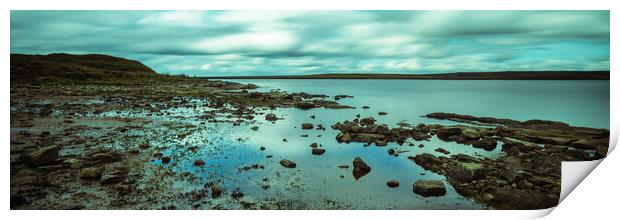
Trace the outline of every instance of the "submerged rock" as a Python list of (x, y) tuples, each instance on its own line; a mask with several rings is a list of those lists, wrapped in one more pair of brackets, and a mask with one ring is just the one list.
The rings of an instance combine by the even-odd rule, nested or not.
[(369, 166), (358, 156), (359, 157), (354, 158), (353, 163), (353, 175), (356, 180), (366, 175), (371, 171), (371, 167)]
[(280, 162), (281, 165), (287, 168), (294, 168), (296, 167), (296, 163), (290, 160), (286, 159), (282, 159)]
[(417, 194), (418, 194), (424, 197), (435, 196), (442, 196), (446, 194), (446, 190), (444, 185), (442, 181), (436, 180), (419, 180), (414, 183), (413, 187), (413, 191)]

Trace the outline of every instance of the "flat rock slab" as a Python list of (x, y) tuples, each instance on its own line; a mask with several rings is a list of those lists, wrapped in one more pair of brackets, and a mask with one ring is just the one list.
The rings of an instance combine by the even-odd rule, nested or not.
[(446, 194), (446, 190), (444, 185), (442, 181), (436, 180), (420, 180), (415, 182), (413, 186), (413, 190), (415, 193), (425, 197), (434, 196), (443, 196)]

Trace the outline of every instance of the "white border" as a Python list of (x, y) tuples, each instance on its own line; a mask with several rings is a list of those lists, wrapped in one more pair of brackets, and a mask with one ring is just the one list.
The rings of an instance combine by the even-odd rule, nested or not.
[[(4, 90), (1, 95), (4, 101), (0, 113), (4, 125), (0, 134), (5, 143), (9, 143), (9, 99), (10, 87), (9, 68), (10, 36), (10, 10), (120, 10), (259, 10), (390, 10), (403, 10), (407, 9), (424, 10), (534, 10), (612, 10), (611, 39), (618, 37), (616, 25), (618, 1), (608, 0), (572, 0), (552, 1), (530, 0), (511, 1), (485, 0), (439, 0), (415, 2), (411, 1), (383, 0), (368, 1), (354, 0), (232, 0), (208, 2), (204, 0), (134, 0), (130, 1), (110, 0), (21, 0), (1, 3), (0, 25), (3, 31), (1, 48), (4, 53), (0, 53), (0, 61), (3, 71), (1, 83)], [(314, 212), (304, 211), (261, 211), (257, 212), (247, 211), (90, 211), (86, 212), (58, 211), (9, 211), (3, 213), (5, 219), (39, 218), (54, 219), (82, 219), (87, 216), (94, 219), (106, 219), (123, 218), (142, 219), (147, 218), (160, 219), (225, 218), (314, 219), (332, 218), (336, 215), (344, 215), (358, 219), (395, 218), (409, 219), (414, 218), (458, 218), (495, 219), (539, 217), (548, 214), (552, 209), (536, 211), (318, 211)], [(597, 181), (593, 182), (586, 179), (583, 183), (592, 184), (588, 190), (596, 192), (586, 195), (608, 195), (595, 197), (596, 201), (580, 199), (577, 195), (568, 197), (574, 209), (565, 210), (560, 207), (552, 218), (574, 217), (576, 213), (587, 213), (586, 217), (611, 215), (615, 210), (600, 210), (600, 203), (615, 203), (619, 195), (617, 189), (595, 188), (595, 184), (611, 187), (609, 182), (616, 183), (618, 163), (604, 161), (595, 172)], [(613, 73), (617, 66), (615, 59), (619, 50), (618, 45), (612, 39), (611, 44), (611, 108), (610, 125), (614, 146), (618, 139), (619, 118), (613, 113), (618, 112), (618, 103), (615, 99), (618, 95), (618, 79)], [(9, 190), (9, 147), (5, 145), (3, 167), (0, 172), (3, 177), (1, 201), (2, 206), (8, 211), (10, 201)], [(610, 196), (606, 191), (616, 192)], [(611, 197), (608, 201), (604, 197)]]

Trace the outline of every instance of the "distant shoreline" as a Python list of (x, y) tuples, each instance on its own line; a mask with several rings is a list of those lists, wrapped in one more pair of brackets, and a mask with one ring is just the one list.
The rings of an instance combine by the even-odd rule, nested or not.
[(303, 75), (292, 75), (256, 76), (203, 76), (200, 78), (215, 79), (392, 79), (415, 80), (610, 80), (610, 71), (525, 71), (521, 72), (513, 71), (509, 72), (463, 72), (451, 73), (429, 74), (325, 74)]

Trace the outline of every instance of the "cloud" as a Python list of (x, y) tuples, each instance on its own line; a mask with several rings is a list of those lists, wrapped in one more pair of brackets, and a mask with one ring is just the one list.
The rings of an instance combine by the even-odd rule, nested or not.
[(139, 60), (160, 72), (175, 74), (206, 75), (301, 74), (340, 72), (405, 73), (425, 73), (471, 71), (530, 70), (594, 70), (609, 69), (609, 11), (11, 11), (11, 53), (36, 53), (36, 54), (57, 52), (80, 53), (100, 53), (126, 57)]
[(206, 38), (198, 42), (194, 45), (194, 49), (214, 53), (227, 53), (246, 52), (250, 53), (257, 52), (272, 52), (283, 51), (289, 49), (295, 45), (296, 39), (294, 35), (285, 31), (278, 31), (274, 32), (254, 32), (237, 34), (233, 34), (215, 38)]
[(195, 27), (203, 25), (203, 12), (199, 11), (169, 11), (163, 12), (147, 16), (139, 20), (137, 23), (141, 25), (163, 25), (178, 26)]

